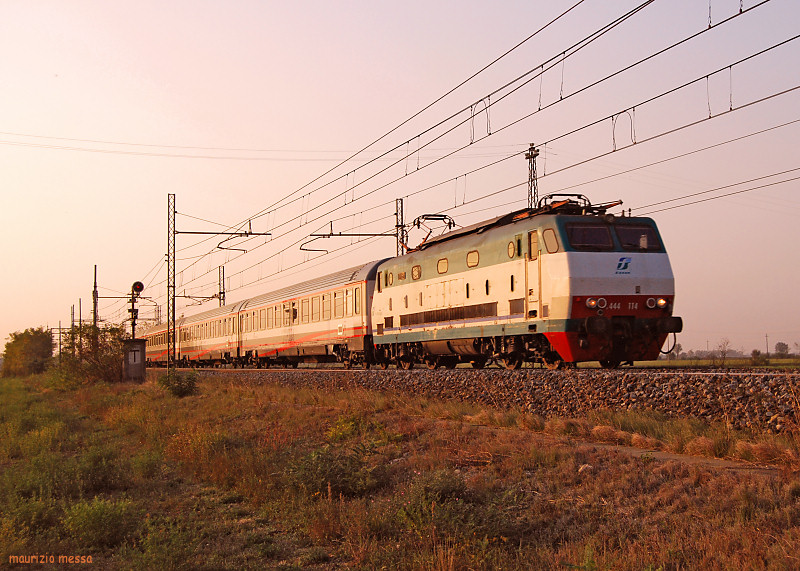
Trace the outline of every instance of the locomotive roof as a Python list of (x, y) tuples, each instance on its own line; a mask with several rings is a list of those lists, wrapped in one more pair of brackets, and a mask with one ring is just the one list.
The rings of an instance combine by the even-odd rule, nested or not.
[(480, 234), (492, 228), (511, 224), (525, 219), (543, 215), (568, 215), (603, 216), (609, 208), (622, 204), (621, 200), (593, 206), (583, 195), (563, 195), (568, 196), (580, 197), (579, 200), (568, 199), (557, 201), (546, 201), (549, 196), (542, 199), (537, 208), (526, 208), (509, 213), (446, 233), (436, 237), (430, 238), (419, 244), (415, 250), (423, 250), (433, 245), (471, 234)]

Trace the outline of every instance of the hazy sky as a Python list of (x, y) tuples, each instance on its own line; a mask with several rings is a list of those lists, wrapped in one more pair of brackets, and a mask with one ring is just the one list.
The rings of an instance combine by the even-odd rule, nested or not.
[[(69, 325), (71, 307), (90, 318), (93, 265), (97, 264), (101, 296), (124, 295), (136, 279), (147, 284), (141, 317), (153, 317), (155, 304), (165, 305), (167, 194), (177, 194), (178, 230), (211, 231), (252, 219), (252, 230), (273, 236), (229, 241), (180, 234), (178, 292), (208, 297), (217, 291), (219, 265), (225, 266), (229, 302), (297, 280), (394, 254), (392, 238), (317, 240), (310, 246), (330, 253), (299, 251), (306, 235), (331, 227), (340, 232), (385, 232), (394, 229), (394, 199), (404, 197), (407, 222), (424, 213), (445, 212), (463, 226), (526, 205), (527, 162), (519, 155), (531, 141), (540, 145), (539, 191), (584, 193), (596, 203), (619, 199), (636, 214), (652, 213), (666, 242), (676, 279), (676, 313), (684, 318), (683, 348), (711, 349), (727, 337), (735, 349), (774, 348), (775, 342), (800, 343), (799, 266), (800, 169), (800, 58), (800, 39), (733, 65), (799, 33), (800, 5), (796, 0), (742, 1), (657, 0), (586, 45), (579, 43), (640, 5), (635, 1), (587, 0), (494, 65), (419, 115), (420, 111), (578, 2), (359, 2), (6, 0), (0, 4), (0, 230), (3, 246), (0, 292), (0, 340), (26, 327)], [(114, 322), (126, 318), (124, 302), (103, 298), (100, 317)], [(694, 34), (699, 36), (595, 85), (586, 87)], [(344, 166), (337, 164), (413, 116), (409, 121)], [(199, 306), (180, 300), (179, 314), (214, 308), (215, 299)], [(731, 193), (738, 194), (657, 212), (661, 209)]]

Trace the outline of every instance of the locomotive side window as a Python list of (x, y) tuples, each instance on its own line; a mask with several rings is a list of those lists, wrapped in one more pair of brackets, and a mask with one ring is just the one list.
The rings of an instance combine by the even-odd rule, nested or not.
[(331, 320), (331, 294), (323, 294), (322, 299), (322, 319), (326, 321)]
[(555, 232), (552, 228), (548, 228), (543, 231), (543, 237), (546, 249), (547, 249), (548, 253), (555, 253), (559, 251), (559, 244), (557, 236)]
[(316, 296), (311, 299), (311, 318), (313, 322), (318, 322), (320, 319), (320, 296)]
[(655, 230), (651, 226), (645, 225), (624, 225), (620, 224), (615, 226), (615, 230), (618, 238), (624, 250), (635, 251), (661, 251), (661, 245)]
[(394, 273), (390, 272), (388, 274), (388, 284), (386, 284), (390, 286), (393, 285), (393, 274)]
[(538, 233), (537, 231), (532, 231), (528, 233), (528, 244), (529, 260), (534, 261), (538, 259), (539, 252)]
[(420, 265), (416, 265), (412, 267), (412, 280), (416, 280), (420, 279), (422, 274), (422, 270)]
[(443, 258), (438, 260), (437, 265), (437, 271), (439, 274), (443, 274), (447, 273), (448, 269), (448, 260), (447, 258)]
[(377, 280), (377, 288), (379, 293), (382, 292), (382, 273), (384, 272), (378, 272)]
[(466, 259), (466, 265), (471, 268), (478, 266), (479, 262), (479, 252), (476, 250), (468, 252)]
[(610, 231), (608, 226), (601, 224), (567, 224), (566, 230), (570, 245), (576, 250), (587, 251), (607, 251), (613, 249), (613, 243)]
[(360, 285), (355, 288), (354, 293), (354, 311), (357, 315), (361, 313), (361, 287)]

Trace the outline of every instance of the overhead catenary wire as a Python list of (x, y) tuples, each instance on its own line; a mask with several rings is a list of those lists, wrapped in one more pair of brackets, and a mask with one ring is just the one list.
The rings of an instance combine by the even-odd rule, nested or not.
[[(726, 69), (732, 65), (736, 65), (747, 60), (767, 52), (768, 51), (776, 48), (798, 38), (798, 35), (790, 39), (780, 42), (755, 54), (753, 54), (734, 63), (725, 66), (720, 69)], [(702, 77), (672, 89), (666, 91), (656, 96), (637, 104), (636, 106), (640, 107), (659, 98), (667, 95), (703, 79), (705, 76), (704, 74)], [(549, 144), (556, 140), (562, 138), (568, 134), (573, 134), (581, 130), (595, 125), (607, 120), (611, 116), (592, 122), (573, 130), (566, 134), (563, 134), (546, 142)], [(697, 124), (704, 121), (711, 119), (707, 117), (699, 121), (686, 125), (682, 126), (677, 129), (670, 130), (650, 138), (650, 140), (657, 138)], [(786, 90), (786, 91), (763, 98), (754, 102), (743, 104), (733, 110), (739, 110), (749, 106), (791, 91), (792, 90)], [(567, 169), (568, 168), (573, 168), (581, 164), (584, 164), (589, 161), (610, 154), (609, 152), (575, 164), (558, 170), (559, 171), (552, 171), (547, 174), (552, 175)], [(385, 187), (392, 183), (387, 183), (387, 184), (377, 188), (359, 197), (362, 198), (379, 190)], [(313, 222), (339, 209), (340, 208), (334, 208), (333, 210), (311, 220)], [(519, 154), (515, 154), (495, 162), (501, 162), (518, 155)], [(733, 111), (725, 111), (727, 112), (719, 113), (713, 117), (718, 117), (724, 114), (732, 112)], [(245, 271), (253, 266), (251, 266), (242, 271)], [(639, 144), (646, 141), (642, 140)], [(716, 70), (715, 74), (720, 70)], [(286, 250), (285, 249), (280, 251), (282, 252)]]
[[(507, 157), (501, 160), (508, 160), (506, 159), (511, 158), (511, 156), (509, 157)], [(720, 24), (715, 24), (718, 25)], [(450, 180), (452, 180), (451, 178)], [(763, 4), (763, 3), (762, 2), (762, 4)], [(651, 55), (651, 57), (652, 57), (652, 56)], [(512, 156), (513, 156), (513, 155), (512, 154)], [(251, 267), (252, 267), (252, 266), (251, 265)]]

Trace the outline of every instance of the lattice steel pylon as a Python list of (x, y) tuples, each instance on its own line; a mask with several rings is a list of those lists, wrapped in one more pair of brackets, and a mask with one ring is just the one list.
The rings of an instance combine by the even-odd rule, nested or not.
[(176, 254), (175, 250), (176, 232), (176, 215), (175, 194), (168, 194), (167, 252), (167, 342), (168, 346), (167, 357), (169, 371), (176, 367), (176, 309), (175, 305), (176, 297)]
[(536, 169), (536, 158), (539, 154), (539, 150), (535, 148), (534, 143), (530, 143), (529, 150), (526, 152), (525, 157), (529, 164), (528, 198), (528, 208), (532, 209), (536, 207), (538, 200), (538, 185)]
[(396, 251), (396, 256), (401, 256), (405, 254), (408, 247), (407, 245), (408, 241), (408, 230), (404, 223), (404, 213), (403, 198), (396, 198), (396, 236), (397, 240)]

